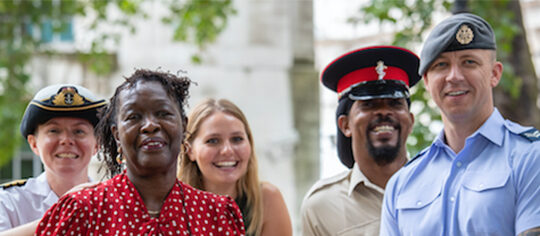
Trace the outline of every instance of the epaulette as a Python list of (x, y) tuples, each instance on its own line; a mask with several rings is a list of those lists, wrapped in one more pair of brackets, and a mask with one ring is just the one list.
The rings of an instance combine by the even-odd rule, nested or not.
[(308, 191), (306, 195), (306, 197), (309, 197), (310, 196), (317, 191), (322, 188), (329, 185), (341, 180), (348, 176), (350, 173), (350, 171), (344, 171), (333, 176), (323, 179), (318, 180)]
[(536, 128), (532, 128), (519, 134), (521, 136), (527, 139), (531, 142), (537, 141), (540, 140), (540, 130), (539, 132)]
[(421, 151), (415, 156), (404, 165), (405, 166), (409, 165), (411, 163), (417, 159), (429, 150), (429, 147)]
[(27, 180), (28, 179), (23, 179), (19, 180), (16, 180), (5, 183), (0, 185), (4, 190), (10, 188), (10, 187), (19, 186), (24, 186), (26, 184)]

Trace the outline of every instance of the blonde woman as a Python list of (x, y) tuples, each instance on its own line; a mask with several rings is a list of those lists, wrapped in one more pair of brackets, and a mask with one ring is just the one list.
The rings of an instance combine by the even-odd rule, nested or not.
[(254, 149), (253, 137), (245, 115), (236, 105), (225, 99), (216, 100), (208, 99), (195, 106), (188, 118), (186, 141), (186, 148), (181, 159), (179, 171), (179, 179), (196, 188), (222, 195), (227, 195), (233, 198), (239, 206), (243, 215), (247, 235), (276, 235), (283, 236), (292, 235), (292, 226), (285, 202), (278, 188), (267, 182), (260, 182), (258, 178), (258, 171), (257, 160)]

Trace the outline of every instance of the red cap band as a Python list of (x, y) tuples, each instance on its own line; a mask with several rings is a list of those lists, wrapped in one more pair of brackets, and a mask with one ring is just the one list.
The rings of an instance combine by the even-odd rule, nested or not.
[[(356, 70), (349, 73), (342, 77), (339, 81), (337, 85), (337, 93), (340, 94), (344, 90), (348, 89), (349, 87), (358, 83), (377, 80), (379, 79), (379, 75), (376, 70), (375, 66), (371, 67), (368, 67)], [(384, 70), (385, 74), (383, 78), (385, 80), (396, 80), (403, 81), (409, 87), (409, 81), (408, 76), (406, 72), (400, 68), (391, 66), (387, 66)]]

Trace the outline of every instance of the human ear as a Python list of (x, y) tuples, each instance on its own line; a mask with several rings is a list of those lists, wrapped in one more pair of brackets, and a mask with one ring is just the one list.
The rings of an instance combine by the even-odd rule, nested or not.
[(423, 77), (423, 80), (425, 89), (429, 92), (429, 81), (428, 74), (427, 71)]
[(112, 125), (111, 128), (111, 132), (114, 138), (117, 143), (118, 146), (120, 143), (118, 131), (118, 129), (116, 125)]
[(490, 84), (493, 88), (497, 86), (500, 80), (502, 75), (503, 67), (502, 63), (498, 61), (497, 61), (493, 63), (492, 74), (490, 81)]
[(184, 144), (186, 156), (192, 161), (196, 161), (192, 152), (192, 148), (190, 143), (189, 142), (185, 142)]
[(37, 137), (33, 134), (29, 134), (27, 137), (27, 141), (31, 149), (35, 155), (40, 156), (40, 154), (39, 150), (37, 146)]
[[(92, 153), (92, 155), (94, 155), (98, 152), (99, 148), (99, 144), (98, 144), (97, 140), (96, 140)], [(93, 137), (96, 139), (98, 138)]]
[(409, 136), (412, 132), (414, 125), (415, 118), (413, 113), (409, 112), (410, 119), (411, 121), (411, 125), (408, 127), (410, 127), (408, 131)]
[(342, 133), (347, 137), (351, 137), (352, 133), (350, 129), (350, 128), (348, 120), (348, 116), (346, 115), (340, 115), (338, 118), (338, 126)]

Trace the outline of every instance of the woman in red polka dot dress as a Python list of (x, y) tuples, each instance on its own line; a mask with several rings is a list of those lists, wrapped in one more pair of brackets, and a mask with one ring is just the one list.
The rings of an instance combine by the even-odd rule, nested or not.
[[(96, 131), (111, 175), (122, 172), (111, 179), (91, 188), (69, 194), (61, 198), (58, 203), (46, 212), (36, 231), (36, 235), (244, 235), (245, 231), (240, 210), (230, 197), (221, 196), (195, 189), (176, 179), (176, 164), (183, 140), (186, 118), (183, 107), (186, 102), (190, 80), (185, 77), (178, 77), (172, 74), (145, 70), (138, 70), (118, 87), (108, 106), (103, 112)], [(125, 162), (125, 170), (121, 170), (121, 163)]]

